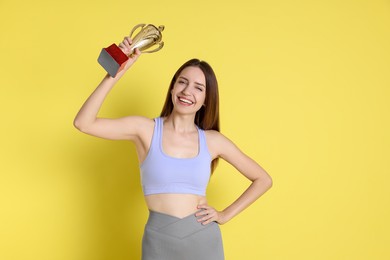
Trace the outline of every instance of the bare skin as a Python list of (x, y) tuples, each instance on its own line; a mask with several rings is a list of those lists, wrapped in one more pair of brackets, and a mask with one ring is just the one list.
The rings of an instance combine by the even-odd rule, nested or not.
[[(213, 130), (207, 130), (206, 135), (206, 140), (209, 151), (213, 159), (218, 157), (233, 165), (241, 174), (252, 182), (240, 197), (220, 212), (208, 204), (206, 197), (190, 194), (157, 194), (145, 196), (147, 207), (151, 210), (182, 218), (195, 213), (202, 224), (207, 224), (213, 221), (223, 225), (246, 208), (256, 200), (272, 186), (272, 179), (262, 167), (244, 153), (232, 142), (221, 133)], [(179, 158), (190, 158), (195, 156), (199, 153), (198, 140), (198, 134), (194, 120), (196, 113), (204, 103), (206, 93), (205, 78), (203, 73), (198, 67), (188, 67), (182, 71), (171, 92), (174, 106), (172, 114), (164, 119), (163, 130), (163, 152), (169, 156)], [(114, 140), (128, 140), (134, 143), (140, 164), (146, 158), (151, 142), (155, 120), (139, 116), (131, 116), (115, 119), (99, 118), (98, 112), (108, 94), (116, 83), (135, 62), (141, 54), (137, 49), (123, 70), (114, 79), (107, 74), (81, 108), (74, 120), (75, 127), (85, 133), (102, 138)], [(119, 46), (125, 54), (129, 54), (131, 39), (126, 37)]]

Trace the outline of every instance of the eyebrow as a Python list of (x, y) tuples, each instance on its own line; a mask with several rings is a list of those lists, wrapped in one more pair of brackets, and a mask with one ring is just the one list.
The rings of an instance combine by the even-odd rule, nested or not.
[[(196, 84), (205, 88), (207, 87), (203, 84), (198, 82), (197, 82), (194, 83)], [(185, 79), (183, 80), (189, 81), (186, 77), (182, 76), (179, 76), (180, 79)]]

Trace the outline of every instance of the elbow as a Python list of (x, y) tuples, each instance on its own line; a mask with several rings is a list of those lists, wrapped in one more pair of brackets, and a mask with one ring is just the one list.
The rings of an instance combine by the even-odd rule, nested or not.
[(73, 126), (77, 129), (79, 130), (79, 125), (77, 120), (75, 118), (73, 121)]
[(260, 195), (269, 190), (273, 185), (273, 181), (271, 177), (267, 174), (252, 180), (252, 184), (254, 184), (257, 188), (258, 191)]
[(79, 120), (78, 122), (77, 116), (73, 121), (73, 125), (76, 129), (80, 130), (81, 126)]
[(268, 190), (273, 186), (273, 182), (272, 178), (269, 175), (265, 176), (265, 177), (261, 179), (261, 182), (263, 186), (266, 190)]
[(73, 121), (73, 126), (78, 130), (81, 132), (88, 134), (91, 134), (94, 128), (95, 122), (94, 120), (89, 120), (85, 118), (77, 116), (76, 116)]
[(77, 129), (82, 132), (85, 132), (85, 127), (80, 120), (76, 117), (73, 122), (73, 126)]
[(269, 190), (273, 185), (273, 181), (271, 177), (269, 175), (266, 181), (266, 184)]

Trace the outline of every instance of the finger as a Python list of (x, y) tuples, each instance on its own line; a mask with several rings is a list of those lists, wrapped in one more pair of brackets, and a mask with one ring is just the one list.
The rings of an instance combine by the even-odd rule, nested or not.
[(132, 57), (138, 58), (141, 54), (140, 50), (137, 48), (135, 48), (132, 55), (134, 56)]
[(205, 204), (201, 204), (196, 207), (199, 209), (205, 209), (206, 210), (211, 208), (209, 205)]
[(124, 39), (118, 46), (124, 53), (128, 55), (130, 52), (130, 48), (131, 50), (130, 45), (128, 39), (126, 39), (126, 36)]
[(123, 41), (126, 46), (130, 46), (132, 43), (132, 39), (131, 38), (127, 36), (126, 38), (125, 36)]
[(122, 52), (126, 53), (127, 51), (127, 50), (126, 46), (122, 43), (121, 42), (118, 46), (122, 51)]
[(202, 218), (208, 215), (207, 212), (203, 211), (196, 213), (196, 217)]
[(198, 222), (202, 222), (200, 223), (204, 225), (211, 223), (213, 220), (214, 222), (214, 217), (210, 216), (211, 215), (206, 215), (206, 216), (199, 219), (198, 218)]
[(204, 216), (208, 214), (208, 211), (206, 209), (202, 209), (198, 211), (198, 213), (197, 211), (195, 215), (198, 217), (199, 216)]
[(127, 48), (125, 44), (122, 42), (118, 45), (118, 46), (124, 49), (126, 49)]
[(212, 220), (210, 219), (208, 220), (207, 220), (201, 223), (202, 225), (206, 225), (212, 222)]
[(136, 50), (135, 48), (133, 52), (129, 57), (134, 60), (138, 59), (138, 58), (141, 54), (141, 53), (136, 47)]
[(214, 208), (210, 208), (206, 210), (204, 210), (206, 209), (202, 210), (196, 214), (202, 221), (205, 220), (212, 218), (215, 218), (217, 216), (217, 212)]

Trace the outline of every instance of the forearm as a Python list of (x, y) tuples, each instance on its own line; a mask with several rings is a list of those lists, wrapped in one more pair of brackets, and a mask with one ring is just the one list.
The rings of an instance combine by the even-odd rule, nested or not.
[(104, 78), (94, 91), (85, 102), (79, 111), (74, 120), (74, 124), (76, 128), (81, 129), (93, 123), (97, 117), (99, 111), (104, 101), (108, 94), (114, 86), (119, 79), (119, 77), (113, 78), (108, 75), (104, 77)]
[(254, 180), (251, 184), (239, 198), (221, 212), (223, 217), (221, 222), (226, 223), (245, 209), (254, 202), (261, 196), (269, 189), (271, 188), (272, 184), (272, 180), (269, 178), (263, 180), (259, 179)]

